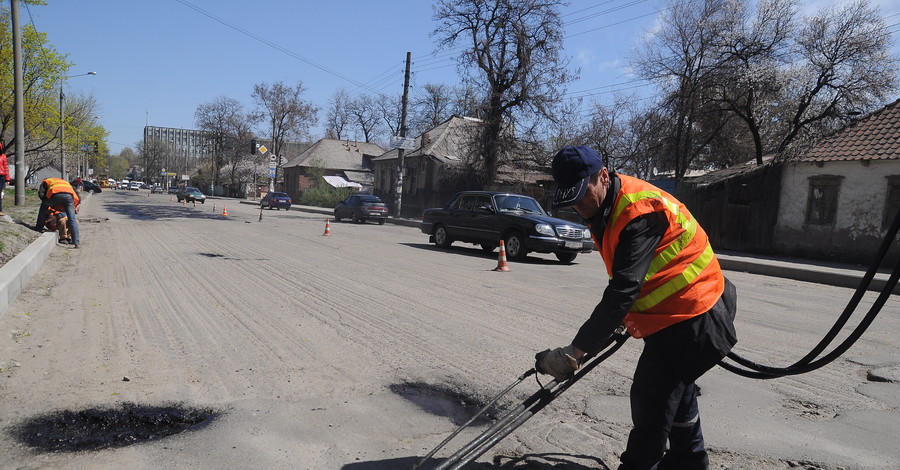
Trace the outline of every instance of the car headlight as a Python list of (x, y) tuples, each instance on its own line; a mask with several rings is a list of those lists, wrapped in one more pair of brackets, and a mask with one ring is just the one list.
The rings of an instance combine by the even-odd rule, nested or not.
[(590, 229), (584, 229), (583, 238), (587, 239), (591, 239), (592, 237)]
[(553, 227), (548, 224), (536, 224), (535, 229), (538, 233), (550, 236), (554, 236), (555, 234), (553, 228)]

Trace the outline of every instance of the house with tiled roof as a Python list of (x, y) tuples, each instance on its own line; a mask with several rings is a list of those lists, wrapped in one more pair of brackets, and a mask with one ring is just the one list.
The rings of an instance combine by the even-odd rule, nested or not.
[(313, 167), (325, 169), (326, 181), (334, 186), (348, 186), (355, 187), (364, 192), (371, 192), (373, 184), (372, 159), (383, 154), (385, 149), (374, 143), (332, 139), (325, 138), (318, 141), (299, 155), (288, 162), (283, 166), (284, 176), (284, 189), (294, 200), (299, 200), (302, 191), (311, 186), (312, 182), (307, 176), (307, 171)]
[(774, 247), (778, 252), (798, 255), (868, 264), (900, 208), (900, 99), (855, 121), (833, 134), (822, 139), (799, 159), (785, 164), (782, 170), (778, 214), (774, 235)]
[[(699, 178), (687, 179), (678, 185), (676, 195), (704, 227), (716, 249), (752, 252), (856, 263), (866, 265), (870, 263), (900, 207), (900, 99), (850, 123), (845, 127), (822, 139), (797, 159), (778, 163), (769, 156), (762, 166), (752, 162), (709, 173)], [(899, 255), (892, 253), (888, 260), (895, 261)]]

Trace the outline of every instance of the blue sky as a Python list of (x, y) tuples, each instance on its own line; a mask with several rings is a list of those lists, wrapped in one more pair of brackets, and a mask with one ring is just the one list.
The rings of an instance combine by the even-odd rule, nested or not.
[[(454, 84), (458, 81), (453, 52), (435, 52), (433, 39), (429, 34), (435, 26), (431, 2), (418, 0), (373, 1), (369, 0), (256, 0), (252, 2), (231, 0), (47, 0), (47, 6), (20, 6), (22, 23), (31, 22), (48, 36), (48, 41), (74, 63), (70, 75), (96, 71), (97, 75), (72, 77), (65, 86), (70, 93), (94, 94), (99, 106), (100, 123), (110, 132), (108, 143), (112, 154), (126, 147), (134, 148), (147, 124), (166, 127), (193, 128), (196, 106), (224, 95), (239, 100), (251, 109), (253, 85), (281, 81), (291, 85), (301, 80), (306, 88), (305, 98), (322, 108), (341, 86), (354, 95), (371, 91), (396, 95), (402, 93), (405, 52), (412, 52), (412, 95), (419, 93), (425, 83)], [(601, 0), (575, 1), (563, 10), (565, 53), (581, 71), (581, 79), (567, 87), (571, 95), (592, 95), (600, 100), (611, 98), (615, 90), (642, 92), (628, 70), (628, 56), (641, 37), (656, 24), (656, 11), (665, 4), (663, 0)], [(875, 0), (885, 17), (900, 12), (898, 0)], [(900, 22), (899, 15), (885, 19), (889, 25)], [(314, 137), (323, 137), (324, 129), (318, 125)], [(825, 0), (805, 4), (811, 9)]]

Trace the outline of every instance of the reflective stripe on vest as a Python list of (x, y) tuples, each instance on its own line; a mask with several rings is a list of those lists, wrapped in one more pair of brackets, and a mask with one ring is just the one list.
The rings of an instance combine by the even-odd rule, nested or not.
[(643, 181), (619, 174), (622, 186), (603, 236), (601, 254), (607, 267), (608, 275), (612, 275), (613, 258), (621, 231), (635, 218), (654, 212), (665, 213), (669, 225), (651, 262), (639, 295), (624, 321), (633, 337), (645, 337), (665, 327), (703, 313), (713, 306), (724, 289), (724, 280), (713, 251), (706, 235), (682, 204), (663, 191)]

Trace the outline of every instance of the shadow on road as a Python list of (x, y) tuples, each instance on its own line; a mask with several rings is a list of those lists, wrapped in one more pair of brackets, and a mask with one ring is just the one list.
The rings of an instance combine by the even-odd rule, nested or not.
[[(516, 457), (499, 455), (495, 456), (492, 463), (473, 462), (464, 467), (468, 470), (587, 470), (611, 470), (601, 459), (591, 456), (543, 453), (545, 454), (528, 454)], [(343, 466), (341, 470), (408, 470), (420, 462), (422, 457), (411, 456), (384, 460), (352, 463)], [(443, 462), (445, 458), (433, 458), (426, 461), (419, 469), (424, 470), (434, 469)], [(574, 460), (586, 461), (591, 463), (585, 465)]]
[(213, 207), (208, 204), (197, 204), (195, 208), (193, 203), (184, 205), (174, 202), (168, 202), (163, 205), (144, 195), (135, 194), (125, 202), (104, 202), (104, 208), (116, 214), (139, 220), (151, 220), (185, 218), (202, 218), (223, 220), (222, 212), (212, 212)]
[[(452, 245), (448, 248), (442, 248), (426, 243), (399, 243), (402, 245), (425, 250), (439, 252), (445, 252), (474, 257), (496, 259), (498, 258), (498, 253), (496, 249), (490, 252), (486, 252), (480, 248), (473, 245), (469, 246), (462, 246)], [(515, 263), (539, 265), (556, 265), (565, 264), (555, 260), (545, 259), (532, 256), (526, 256), (525, 260), (517, 261), (508, 260)], [(579, 263), (575, 261), (567, 264), (575, 265)]]

